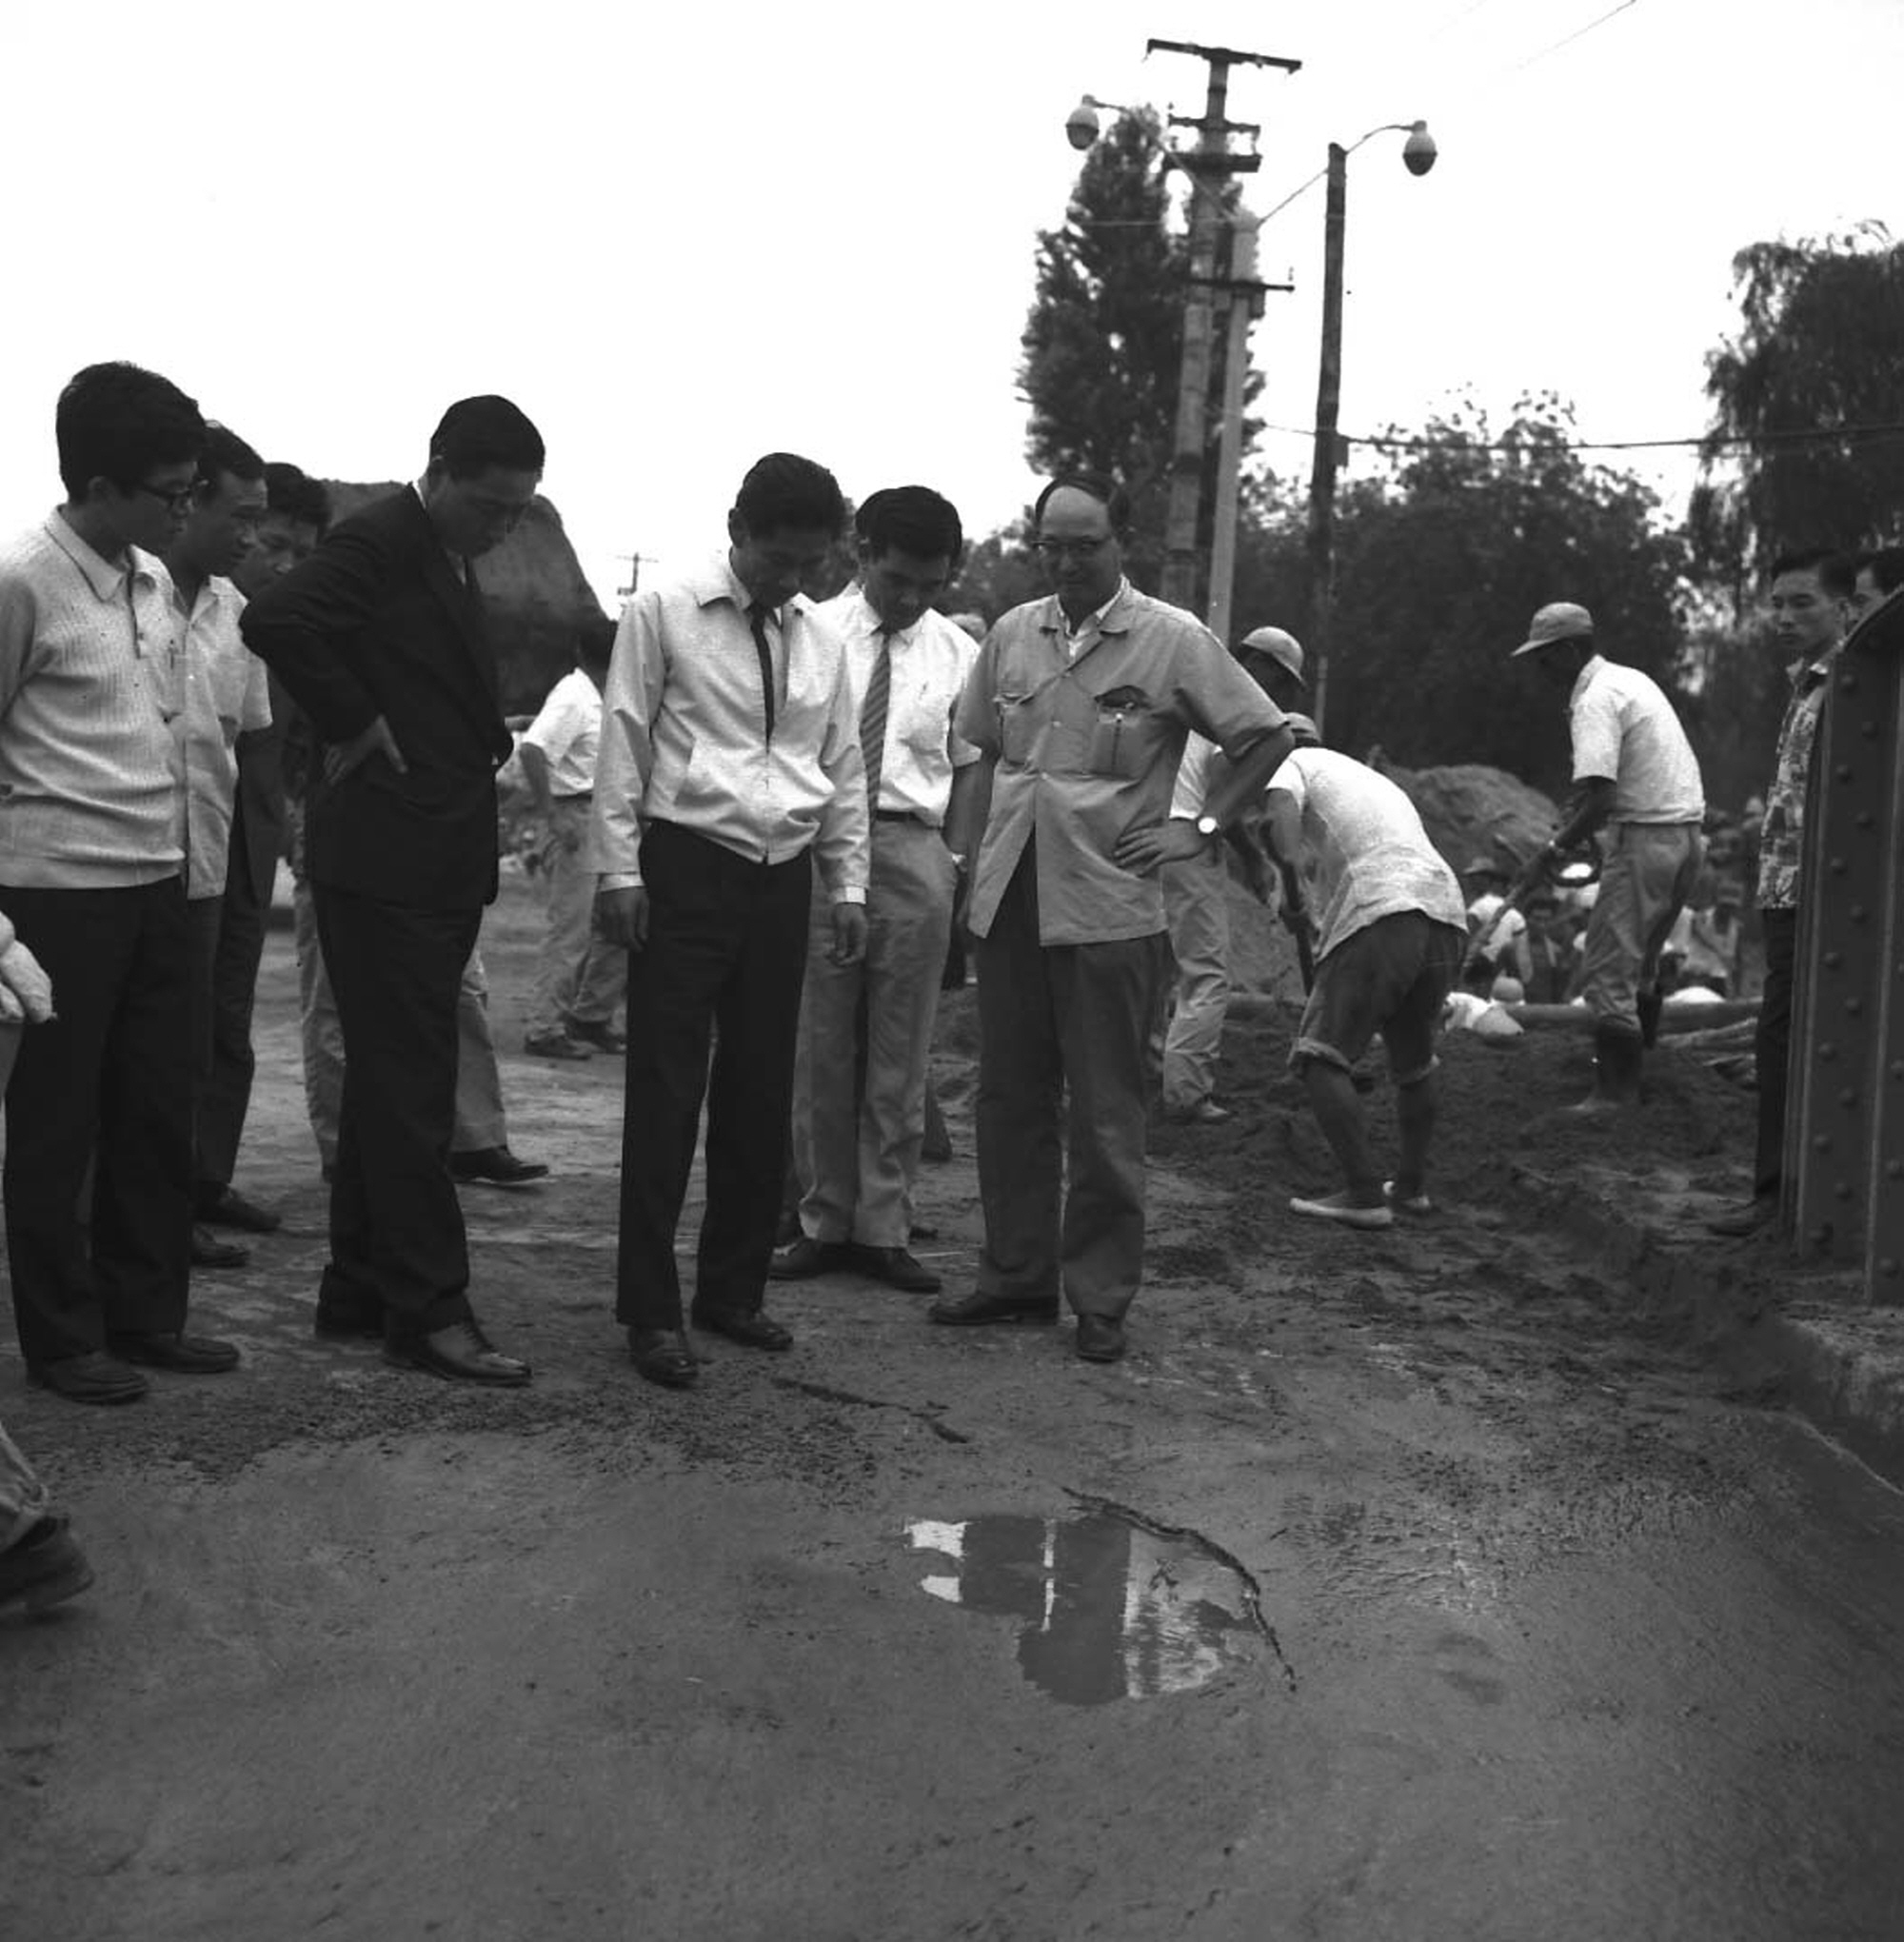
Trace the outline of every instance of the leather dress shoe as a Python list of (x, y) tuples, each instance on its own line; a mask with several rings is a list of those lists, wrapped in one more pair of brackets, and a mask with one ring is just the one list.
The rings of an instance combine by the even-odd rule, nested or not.
[(240, 1358), (236, 1345), (220, 1340), (177, 1333), (113, 1334), (109, 1339), (111, 1352), (126, 1362), (185, 1374), (227, 1373), (238, 1366)]
[(768, 1273), (770, 1279), (784, 1280), (808, 1278), (847, 1265), (849, 1251), (845, 1243), (823, 1241), (803, 1235), (790, 1244), (776, 1251), (771, 1258)]
[(146, 1378), (126, 1361), (103, 1351), (91, 1351), (82, 1355), (29, 1364), (29, 1374), (33, 1381), (70, 1400), (89, 1403), (111, 1404), (142, 1399), (149, 1391)]
[(698, 1358), (682, 1331), (629, 1328), (628, 1333), (629, 1355), (638, 1374), (647, 1380), (662, 1386), (685, 1389), (694, 1386), (698, 1379)]
[(198, 1222), (260, 1234), (275, 1232), (282, 1224), (282, 1214), (249, 1199), (227, 1184), (200, 1190), (196, 1198), (195, 1216)]
[(532, 1372), (528, 1363), (496, 1351), (473, 1320), (463, 1320), (423, 1335), (386, 1339), (385, 1360), (392, 1366), (419, 1368), (446, 1378), (494, 1386), (522, 1386), (530, 1382)]
[(574, 1062), (587, 1060), (593, 1056), (587, 1047), (578, 1042), (565, 1032), (560, 1030), (526, 1036), (525, 1041), (525, 1051), (529, 1056), (552, 1060)]
[(626, 1051), (626, 1038), (606, 1021), (586, 1021), (570, 1020), (566, 1028), (567, 1036), (573, 1040), (617, 1056)]
[(1079, 1357), (1089, 1361), (1105, 1363), (1117, 1361), (1125, 1354), (1127, 1344), (1122, 1323), (1109, 1318), (1091, 1315), (1080, 1315), (1077, 1325), (1075, 1350)]
[(550, 1172), (547, 1164), (521, 1160), (506, 1146), (451, 1153), (449, 1159), (449, 1170), (456, 1180), (512, 1186), (542, 1179)]
[(965, 1296), (934, 1301), (926, 1312), (931, 1322), (946, 1325), (964, 1326), (1002, 1323), (1055, 1323), (1059, 1318), (1059, 1303), (1055, 1298), (1037, 1298), (973, 1291)]
[(744, 1346), (769, 1351), (782, 1351), (791, 1347), (793, 1338), (787, 1329), (760, 1311), (727, 1307), (696, 1305), (691, 1311), (691, 1319), (696, 1327), (726, 1338)]
[(190, 1238), (190, 1264), (195, 1267), (221, 1269), (242, 1267), (249, 1261), (250, 1254), (248, 1248), (220, 1239), (207, 1228), (194, 1222)]
[(84, 1556), (68, 1532), (68, 1519), (62, 1515), (48, 1515), (0, 1555), (0, 1612), (18, 1605), (33, 1615), (86, 1590), (92, 1581), (92, 1574)]
[(938, 1293), (942, 1285), (941, 1277), (925, 1267), (903, 1246), (880, 1247), (856, 1242), (849, 1244), (849, 1264), (864, 1274), (904, 1292)]

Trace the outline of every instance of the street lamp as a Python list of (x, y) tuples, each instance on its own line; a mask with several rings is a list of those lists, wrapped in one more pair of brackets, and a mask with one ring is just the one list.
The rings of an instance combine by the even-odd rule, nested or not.
[(1347, 157), (1376, 134), (1391, 131), (1406, 133), (1401, 161), (1412, 175), (1423, 176), (1434, 167), (1438, 149), (1424, 121), (1380, 125), (1345, 149), (1333, 142), (1328, 149), (1322, 326), (1307, 538), (1310, 579), (1309, 649), (1313, 670), (1313, 717), (1319, 730), (1323, 726), (1333, 612), (1334, 535), (1339, 398)]
[(1126, 114), (1132, 110), (1122, 105), (1101, 101), (1087, 92), (1066, 119), (1065, 129), (1070, 146), (1081, 152), (1088, 150), (1094, 144), (1101, 129), (1099, 109)]

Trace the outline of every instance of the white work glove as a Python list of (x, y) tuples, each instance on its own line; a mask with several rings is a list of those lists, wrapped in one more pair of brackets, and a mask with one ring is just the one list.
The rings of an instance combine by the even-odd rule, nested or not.
[(24, 1019), (43, 1023), (54, 1016), (50, 980), (26, 945), (15, 939), (0, 955), (0, 1021), (17, 1022)]

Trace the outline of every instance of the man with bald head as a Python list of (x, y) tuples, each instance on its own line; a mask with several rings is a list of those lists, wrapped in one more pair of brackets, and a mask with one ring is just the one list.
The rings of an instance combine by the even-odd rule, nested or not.
[(1168, 954), (1163, 902), (1150, 842), (1166, 822), (1173, 780), (1191, 730), (1219, 743), (1235, 766), (1204, 816), (1211, 833), (1259, 793), (1293, 744), (1280, 712), (1194, 616), (1136, 591), (1123, 573), (1128, 500), (1120, 486), (1081, 473), (1051, 480), (1034, 506), (1033, 543), (1054, 591), (1002, 617), (984, 643), (955, 723), (989, 770), (988, 809), (977, 856), (969, 920), (976, 945), (982, 1038), (976, 1133), (985, 1237), (975, 1291), (933, 1304), (932, 1319), (949, 1325), (1057, 1320), (1061, 1290), (1078, 1318), (1075, 1350), (1086, 1360), (1112, 1362), (1125, 1352), (1123, 1318), (1140, 1284), (1143, 1253), (1146, 1049)]

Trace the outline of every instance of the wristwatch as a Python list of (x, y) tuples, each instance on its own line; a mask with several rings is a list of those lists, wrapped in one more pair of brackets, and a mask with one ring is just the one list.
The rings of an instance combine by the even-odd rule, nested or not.
[(1196, 819), (1195, 827), (1198, 834), (1205, 840), (1213, 839), (1220, 833), (1221, 825), (1216, 817), (1206, 812)]

